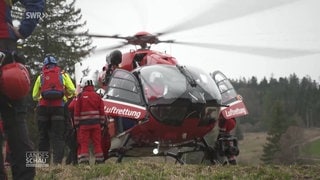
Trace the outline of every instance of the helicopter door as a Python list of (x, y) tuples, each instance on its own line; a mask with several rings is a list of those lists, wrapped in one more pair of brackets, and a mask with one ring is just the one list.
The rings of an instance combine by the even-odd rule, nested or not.
[(237, 93), (229, 80), (223, 73), (219, 71), (215, 71), (214, 73), (213, 71), (212, 77), (217, 85), (221, 94), (222, 100), (221, 104), (226, 105), (226, 107), (222, 107), (221, 110), (222, 115), (227, 119), (231, 118), (240, 117), (248, 114), (247, 108), (246, 107), (242, 100), (242, 97), (239, 95)]
[(147, 113), (145, 104), (142, 95), (138, 81), (133, 74), (125, 70), (118, 69), (113, 72), (108, 85), (107, 84), (106, 93), (103, 98), (105, 106), (105, 111), (106, 115), (113, 117), (116, 125), (116, 129), (118, 133), (129, 129), (135, 125), (137, 121), (141, 120), (145, 118)]

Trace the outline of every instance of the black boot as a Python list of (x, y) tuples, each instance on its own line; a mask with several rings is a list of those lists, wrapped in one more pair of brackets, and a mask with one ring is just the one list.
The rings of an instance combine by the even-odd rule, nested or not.
[(231, 159), (233, 160), (229, 160), (228, 163), (231, 165), (237, 165), (237, 163), (235, 159)]

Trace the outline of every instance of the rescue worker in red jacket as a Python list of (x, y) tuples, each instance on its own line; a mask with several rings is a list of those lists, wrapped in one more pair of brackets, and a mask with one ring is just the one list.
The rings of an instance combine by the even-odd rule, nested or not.
[(236, 126), (236, 122), (235, 118), (225, 119), (222, 114), (221, 116), (220, 114), (218, 122), (219, 132), (217, 140), (218, 143), (219, 141), (220, 150), (224, 149), (223, 150), (223, 155), (227, 157), (228, 163), (232, 165), (236, 165), (237, 164), (236, 160), (236, 156), (240, 153), (239, 152), (237, 145), (237, 142), (232, 135), (231, 137), (231, 131), (234, 130), (235, 126)]
[[(26, 159), (27, 152), (33, 152), (33, 145), (30, 139), (26, 123), (26, 117), (27, 109), (25, 97), (30, 87), (30, 83), (21, 83), (28, 78), (25, 78), (27, 73), (21, 73), (22, 67), (24, 65), (18, 66), (14, 66), (14, 61), (24, 64), (23, 59), (18, 60), (15, 56), (11, 57), (13, 53), (17, 51), (17, 39), (24, 39), (30, 36), (37, 25), (40, 18), (44, 10), (45, 2), (44, 0), (0, 0), (0, 52), (5, 53), (7, 58), (0, 58), (1, 77), (0, 88), (0, 111), (4, 124), (4, 128), (6, 131), (11, 152), (11, 171), (13, 179), (22, 179), (26, 180), (33, 179), (35, 175), (35, 168), (28, 166), (27, 157)], [(11, 13), (12, 6), (17, 2), (20, 2), (25, 8), (24, 18), (20, 23), (20, 27), (13, 27)], [(5, 179), (7, 178), (5, 173), (3, 163), (0, 163), (0, 179)], [(8, 68), (5, 71), (5, 66), (7, 67), (14, 68), (13, 72)], [(14, 77), (18, 80), (16, 82), (9, 79)], [(0, 153), (0, 161), (3, 161), (2, 153)], [(5, 79), (4, 76), (7, 72), (9, 78)], [(20, 93), (15, 93), (15, 92), (23, 91)], [(21, 85), (28, 84), (25, 86)]]
[[(232, 135), (232, 132), (236, 126), (236, 119), (233, 117), (228, 117), (228, 118), (223, 115), (223, 113), (220, 113), (218, 120), (218, 124), (219, 132), (216, 143), (217, 147), (218, 145), (219, 154), (227, 158), (227, 162), (224, 163), (226, 164), (235, 165), (237, 164), (236, 160), (236, 156), (239, 156), (239, 152), (238, 145), (236, 137)], [(222, 83), (218, 86), (222, 96), (222, 104), (229, 104), (237, 99), (239, 99), (238, 96), (241, 96), (234, 93), (231, 88), (226, 86), (228, 85)]]
[(106, 119), (104, 111), (104, 104), (99, 94), (95, 92), (93, 80), (89, 79), (84, 81), (82, 92), (79, 94), (74, 102), (70, 104), (68, 109), (73, 109), (73, 107), (70, 106), (74, 106), (74, 118), (76, 129), (77, 127), (77, 138), (79, 147), (78, 152), (78, 163), (83, 164), (89, 164), (89, 144), (90, 140), (92, 141), (94, 148), (95, 159), (95, 163), (103, 163), (104, 159), (101, 141), (101, 129), (106, 128)]

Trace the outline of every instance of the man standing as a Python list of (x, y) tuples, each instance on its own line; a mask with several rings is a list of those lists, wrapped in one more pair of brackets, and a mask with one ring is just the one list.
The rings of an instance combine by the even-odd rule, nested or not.
[[(57, 63), (56, 58), (51, 55), (47, 55), (44, 60), (44, 65), (42, 69), (42, 73), (37, 78), (34, 85), (32, 94), (33, 100), (38, 101), (37, 112), (37, 119), (39, 134), (39, 151), (49, 153), (50, 147), (50, 140), (52, 141), (53, 159), (53, 164), (61, 164), (64, 156), (64, 149), (65, 143), (64, 136), (66, 128), (65, 111), (65, 104), (66, 100), (64, 98), (68, 97), (72, 97), (75, 93), (75, 88), (68, 74), (62, 72)], [(49, 156), (46, 161), (49, 162)]]
[(77, 140), (79, 145), (78, 150), (78, 162), (82, 164), (89, 164), (89, 145), (90, 139), (94, 145), (95, 157), (95, 163), (103, 163), (104, 159), (102, 147), (101, 134), (101, 129), (106, 127), (106, 120), (104, 110), (104, 104), (102, 99), (100, 95), (96, 93), (94, 89), (94, 85), (92, 80), (84, 80), (83, 90), (77, 97), (69, 106), (69, 109), (74, 109), (74, 115), (75, 125), (77, 129)]
[[(10, 147), (12, 160), (11, 165), (12, 175), (13, 179), (33, 179), (35, 175), (35, 171), (34, 167), (26, 167), (26, 153), (33, 150), (32, 143), (29, 138), (26, 122), (26, 115), (27, 109), (24, 96), (28, 93), (29, 87), (29, 78), (25, 69), (22, 65), (23, 61), (17, 57), (14, 53), (17, 47), (16, 40), (27, 38), (34, 30), (39, 20), (40, 16), (44, 11), (45, 1), (43, 0), (0, 0), (0, 52), (3, 54), (0, 63), (0, 69), (1, 73), (0, 80), (0, 112), (2, 116), (4, 124), (4, 128), (8, 137), (8, 143)], [(12, 26), (11, 9), (13, 3), (19, 1), (25, 8), (25, 17), (20, 24), (18, 28)], [(11, 77), (14, 72), (13, 76), (19, 74), (24, 75), (17, 77), (22, 84), (16, 82), (12, 84), (6, 77)], [(5, 179), (7, 178), (5, 173), (3, 163), (0, 163), (0, 179)], [(18, 92), (21, 90), (22, 94), (12, 94), (17, 97), (12, 97), (9, 90), (14, 90)], [(26, 15), (30, 13), (36, 13), (40, 15), (31, 17)], [(0, 161), (3, 162), (2, 151), (1, 149), (0, 157)], [(4, 73), (9, 73), (8, 76)]]
[(226, 157), (228, 162), (224, 162), (227, 163), (229, 163), (231, 165), (235, 165), (237, 164), (236, 157), (237, 156), (239, 155), (239, 151), (238, 146), (237, 139), (231, 135), (231, 131), (234, 130), (234, 129), (236, 125), (236, 120), (235, 118), (231, 118), (227, 119), (222, 116), (224, 115), (220, 115), (218, 120), (219, 132), (216, 143), (218, 143), (216, 145), (218, 148), (220, 155)]

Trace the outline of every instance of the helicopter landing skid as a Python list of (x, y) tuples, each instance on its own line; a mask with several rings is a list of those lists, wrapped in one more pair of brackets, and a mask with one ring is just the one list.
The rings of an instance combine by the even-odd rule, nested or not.
[[(178, 146), (176, 147), (182, 150), (176, 154), (177, 155), (175, 156), (180, 158), (185, 154), (197, 152), (202, 152), (204, 153), (201, 163), (203, 163), (206, 161), (211, 161), (209, 162), (213, 165), (219, 164), (223, 164), (224, 162), (219, 155), (217, 150), (216, 149), (216, 148), (210, 146), (204, 138), (200, 138), (202, 139), (195, 140)], [(189, 150), (183, 150), (185, 148), (189, 148)], [(170, 156), (175, 158), (172, 154)], [(176, 160), (178, 160), (177, 157)]]
[[(182, 159), (185, 154), (196, 152), (203, 152), (204, 154), (203, 159), (202, 157), (201, 164), (208, 160), (213, 165), (220, 164), (224, 164), (225, 162), (219, 154), (216, 148), (209, 146), (206, 140), (202, 138), (185, 143), (180, 144), (167, 147), (163, 147), (164, 149), (157, 154), (150, 154), (151, 150), (155, 147), (144, 147), (136, 146), (130, 143), (130, 136), (127, 136), (122, 146), (109, 152), (109, 158), (114, 157), (118, 158), (116, 162), (121, 163), (124, 157), (170, 157), (175, 159), (177, 164), (178, 163), (182, 165), (187, 163)], [(144, 153), (137, 154), (131, 152), (137, 152), (137, 151)]]

